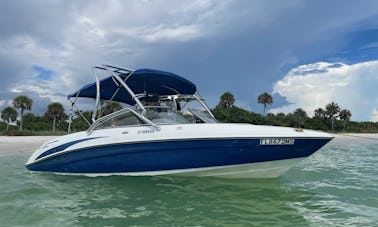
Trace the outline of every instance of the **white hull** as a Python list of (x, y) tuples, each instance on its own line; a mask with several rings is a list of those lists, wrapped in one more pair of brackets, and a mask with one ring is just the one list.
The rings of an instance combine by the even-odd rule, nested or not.
[[(192, 124), (170, 125), (161, 125), (159, 131), (147, 126), (123, 128), (115, 128), (99, 130), (95, 130), (89, 135), (85, 132), (79, 132), (60, 137), (44, 144), (29, 158), (26, 165), (33, 163), (41, 154), (50, 149), (76, 140), (95, 138), (97, 139), (89, 140), (74, 144), (66, 149), (56, 153), (55, 155), (89, 147), (93, 147), (111, 144), (117, 144), (141, 142), (149, 142), (175, 140), (198, 139), (215, 139), (238, 138), (254, 138), (258, 139), (265, 138), (301, 138), (305, 139), (322, 138), (334, 138), (329, 134), (318, 131), (307, 130), (297, 131), (293, 128), (270, 126), (266, 126), (246, 124)], [(48, 158), (48, 156), (40, 159), (41, 160)]]
[[(135, 109), (127, 107), (97, 119), (86, 132), (80, 132), (60, 137), (44, 144), (34, 152), (25, 165), (31, 171), (53, 172), (63, 174), (95, 176), (117, 175), (138, 176), (169, 175), (192, 176), (206, 176), (232, 178), (271, 178), (280, 176), (304, 158), (311, 155), (331, 140), (332, 136), (326, 133), (309, 130), (297, 130), (292, 128), (243, 124), (228, 124), (218, 123), (211, 112), (201, 98), (196, 95), (196, 88), (194, 84), (172, 73), (157, 70), (141, 69), (135, 71), (107, 65), (92, 69), (107, 71), (112, 75), (100, 81), (96, 74), (96, 83), (87, 84), (75, 93), (69, 95), (73, 105), (78, 97), (96, 98), (96, 108), (93, 117), (101, 106), (100, 100), (110, 100), (137, 106)], [(196, 100), (206, 111), (192, 109), (185, 104)], [(193, 122), (185, 118), (178, 111), (189, 111), (193, 116)], [(199, 121), (207, 124), (193, 124)], [(144, 106), (143, 101), (152, 105)], [(180, 103), (185, 103), (182, 110)]]

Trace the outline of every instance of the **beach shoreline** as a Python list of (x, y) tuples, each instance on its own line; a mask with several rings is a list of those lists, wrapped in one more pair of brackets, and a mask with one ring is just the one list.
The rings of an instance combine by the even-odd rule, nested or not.
[(337, 145), (342, 144), (356, 144), (361, 143), (374, 142), (378, 143), (378, 133), (339, 133), (335, 134), (331, 134), (335, 137), (329, 144), (333, 144)]
[(0, 136), (0, 155), (9, 154), (30, 154), (33, 152), (44, 143), (50, 140), (52, 140), (58, 137), (59, 136)]

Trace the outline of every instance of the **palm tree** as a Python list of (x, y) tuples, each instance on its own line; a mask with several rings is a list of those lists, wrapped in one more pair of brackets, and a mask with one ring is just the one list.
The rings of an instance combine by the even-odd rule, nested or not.
[(23, 116), (24, 110), (31, 110), (33, 102), (32, 99), (28, 98), (27, 96), (21, 95), (22, 96), (17, 96), (13, 101), (13, 105), (16, 109), (20, 109), (20, 116), (21, 114), (20, 123), (20, 131), (22, 130), (23, 120)]
[(326, 115), (331, 119), (331, 123), (332, 131), (334, 131), (335, 123), (336, 116), (337, 116), (340, 111), (340, 108), (337, 103), (332, 102), (330, 103), (326, 106)]
[(220, 101), (218, 105), (219, 106), (225, 109), (232, 107), (235, 101), (234, 95), (233, 94), (229, 92), (225, 92), (220, 98)]
[(324, 109), (320, 108), (316, 109), (314, 112), (314, 116), (319, 118), (321, 119), (325, 119), (326, 117), (326, 111)]
[(9, 129), (9, 123), (15, 121), (17, 117), (17, 112), (14, 108), (10, 107), (8, 107), (4, 109), (1, 113), (1, 117), (7, 124), (7, 132)]
[(297, 108), (294, 112), (293, 114), (298, 128), (301, 128), (302, 124), (303, 126), (307, 118), (307, 114), (306, 113), (303, 109), (299, 108)]
[(258, 96), (258, 102), (259, 104), (263, 104), (264, 106), (264, 117), (266, 114), (266, 109), (267, 105), (271, 105), (273, 102), (273, 97), (269, 94), (265, 92), (265, 93), (262, 94)]
[(52, 117), (53, 121), (53, 130), (55, 133), (56, 120), (58, 119), (60, 120), (65, 118), (64, 109), (64, 108), (61, 103), (56, 102), (48, 105), (48, 108), (46, 113), (45, 114), (46, 117), (51, 119)]
[(346, 109), (342, 109), (344, 110), (341, 110), (339, 114), (339, 118), (343, 121), (343, 129), (345, 132), (346, 124), (350, 119), (352, 115), (350, 111)]

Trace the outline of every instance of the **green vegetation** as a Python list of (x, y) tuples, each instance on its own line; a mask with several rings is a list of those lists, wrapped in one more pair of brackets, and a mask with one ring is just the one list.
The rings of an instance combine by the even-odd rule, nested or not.
[(343, 124), (343, 129), (344, 131), (346, 127), (346, 123), (349, 121), (350, 121), (351, 116), (351, 112), (349, 110), (345, 109), (344, 109), (340, 111), (339, 116), (340, 120), (342, 120)]
[(335, 122), (336, 118), (340, 111), (340, 108), (337, 103), (332, 102), (326, 106), (326, 110), (325, 112), (328, 117), (331, 121), (331, 126), (333, 132), (335, 128)]
[(228, 109), (226, 108), (230, 108), (234, 105), (235, 99), (232, 93), (228, 92), (225, 92), (220, 98), (220, 103), (219, 101), (218, 107)]
[(9, 131), (9, 124), (15, 121), (17, 117), (17, 112), (14, 108), (10, 107), (8, 107), (4, 109), (1, 113), (1, 118), (5, 121), (7, 125), (6, 127), (6, 131)]
[(291, 127), (311, 129), (334, 132), (355, 132), (378, 133), (378, 122), (358, 122), (350, 121), (352, 114), (349, 110), (345, 109), (341, 110), (338, 104), (334, 102), (329, 103), (325, 108), (319, 108), (314, 111), (314, 117), (308, 117), (307, 113), (301, 108), (296, 109), (293, 113), (283, 114), (285, 113), (276, 113), (278, 114), (269, 113), (265, 114), (267, 105), (273, 104), (273, 97), (267, 93), (263, 93), (258, 98), (258, 103), (264, 105), (264, 115), (246, 110), (233, 105), (233, 106), (226, 108), (222, 104), (223, 102), (221, 98), (219, 103), (212, 111), (217, 119), (222, 122), (233, 123), (249, 123), (259, 125), (269, 125)]
[[(73, 119), (71, 127), (71, 131), (74, 132), (83, 131), (88, 129), (90, 125), (89, 126), (89, 122), (87, 123), (82, 117), (78, 117), (74, 119)], [(91, 112), (85, 111), (87, 112), (81, 112), (81, 113), (86, 119), (90, 120), (92, 116), (92, 112)], [(78, 112), (74, 114), (77, 116), (80, 114)]]
[(295, 110), (293, 114), (296, 124), (297, 129), (298, 128), (301, 128), (303, 126), (307, 119), (308, 118), (306, 113), (303, 109), (299, 108)]
[(33, 102), (31, 99), (26, 96), (22, 95), (21, 96), (17, 96), (13, 101), (13, 105), (16, 109), (20, 109), (20, 125), (19, 130), (22, 131), (23, 127), (23, 118), (24, 110), (31, 110)]
[(102, 107), (99, 113), (99, 116), (105, 116), (109, 114), (119, 110), (123, 108), (122, 107), (118, 102), (108, 102), (106, 103), (102, 103)]
[(66, 121), (67, 117), (64, 113), (64, 107), (59, 103), (51, 103), (48, 108), (44, 116), (36, 116), (31, 113), (24, 114), (24, 110), (31, 110), (32, 108), (33, 100), (26, 96), (23, 95), (15, 97), (12, 103), (15, 108), (20, 110), (20, 120), (16, 122), (17, 116), (17, 112), (14, 108), (10, 107), (6, 107), (1, 113), (1, 117), (5, 123), (1, 122), (0, 125), (0, 134), (3, 135), (21, 136), (38, 135), (61, 135), (66, 134), (67, 130), (67, 125)]
[[(321, 108), (315, 109), (313, 117), (309, 117), (303, 109), (299, 108), (292, 113), (285, 114), (283, 113), (266, 113), (267, 105), (273, 104), (273, 99), (271, 95), (267, 93), (263, 93), (258, 97), (257, 102), (264, 105), (264, 114), (255, 113), (241, 108), (234, 105), (235, 101), (234, 94), (227, 92), (221, 96), (218, 104), (212, 111), (217, 119), (222, 122), (233, 123), (249, 123), (259, 125), (269, 125), (312, 129), (317, 130), (337, 132), (355, 132), (378, 133), (378, 122), (358, 122), (350, 121), (352, 114), (348, 109), (341, 109), (337, 103), (332, 102), (325, 106), (325, 109)], [(31, 110), (33, 102), (31, 99), (25, 96), (18, 96), (13, 101), (13, 105), (16, 109), (10, 107), (4, 108), (1, 112), (1, 119), (5, 122), (0, 122), (0, 135), (24, 136), (31, 135), (65, 135), (68, 129), (67, 116), (62, 104), (56, 102), (49, 104), (45, 113), (43, 116), (36, 116), (32, 113), (23, 114), (25, 110)], [(116, 102), (110, 102), (106, 103), (102, 103), (103, 108), (99, 110), (98, 116), (103, 116), (123, 108)], [(82, 117), (77, 117), (72, 119), (71, 132), (83, 131), (88, 129), (89, 125)], [(76, 112), (76, 116), (82, 115), (89, 119), (93, 116), (91, 112)], [(20, 121), (17, 121), (17, 109), (20, 109)]]
[(258, 96), (258, 100), (257, 98), (259, 104), (263, 104), (264, 108), (264, 117), (266, 114), (266, 109), (267, 105), (271, 105), (273, 102), (273, 97), (269, 94), (265, 92), (265, 93), (262, 94)]
[(63, 122), (67, 117), (64, 112), (64, 108), (62, 105), (62, 104), (56, 102), (48, 105), (47, 112), (45, 113), (45, 117), (50, 120), (53, 119), (53, 132), (57, 131), (56, 130), (56, 126), (57, 122), (59, 124)]

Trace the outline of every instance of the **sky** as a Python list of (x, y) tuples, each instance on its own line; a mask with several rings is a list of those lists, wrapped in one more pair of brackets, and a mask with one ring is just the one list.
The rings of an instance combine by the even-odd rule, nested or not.
[(257, 96), (264, 92), (272, 94), (275, 101), (268, 111), (288, 113), (302, 107), (311, 117), (316, 108), (324, 108), (329, 102), (337, 102), (342, 109), (350, 109), (354, 121), (378, 121), (378, 1), (310, 0), (303, 1), (295, 0), (280, 1), (268, 0), (194, 0), (188, 1), (166, 0), (111, 0), (73, 1), (65, 0), (39, 1), (0, 1), (0, 110), (12, 104), (12, 99), (19, 95), (26, 95), (33, 99), (32, 113), (42, 116), (50, 102), (61, 102), (68, 111), (69, 107), (66, 96), (88, 83), (94, 82), (91, 66), (109, 64), (133, 69), (148, 68), (170, 71), (195, 83), (201, 95), (206, 99), (210, 107), (214, 107), (223, 93), (228, 91), (234, 94), (237, 106), (262, 114), (263, 107), (257, 103)]

